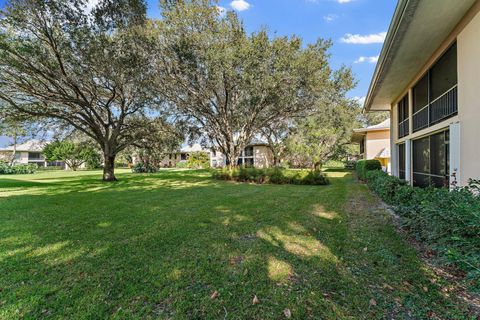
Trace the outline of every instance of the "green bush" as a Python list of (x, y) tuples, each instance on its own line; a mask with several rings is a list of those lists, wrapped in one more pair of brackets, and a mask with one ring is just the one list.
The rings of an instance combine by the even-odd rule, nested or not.
[(480, 290), (480, 195), (476, 192), (477, 186), (475, 180), (466, 188), (458, 188), (452, 191), (446, 188), (436, 189), (431, 187), (426, 189), (411, 187), (396, 177), (392, 177), (380, 171), (375, 171), (367, 173), (367, 181), (370, 188), (374, 191), (400, 215), (404, 224), (412, 235), (423, 242), (430, 248), (436, 251), (441, 261), (454, 264), (467, 273), (467, 278), (476, 290)]
[(225, 168), (213, 171), (213, 178), (221, 180), (229, 180), (241, 182), (249, 182), (261, 184), (285, 184), (308, 185), (325, 185), (329, 184), (329, 180), (321, 171), (297, 170), (289, 170), (278, 168), (261, 169), (244, 167), (238, 167), (240, 168), (229, 169)]
[(187, 163), (188, 168), (195, 169), (206, 169), (210, 167), (210, 157), (208, 153), (204, 152), (194, 152), (190, 154), (188, 158)]
[(189, 168), (188, 163), (185, 161), (180, 161), (182, 162), (177, 162), (175, 166), (175, 167), (180, 169)]
[(132, 168), (132, 172), (135, 173), (153, 173), (158, 172), (158, 168), (154, 166), (147, 164), (141, 163), (137, 163), (139, 164), (135, 164)]
[(0, 174), (32, 174), (36, 172), (38, 168), (39, 167), (35, 164), (17, 164), (11, 165), (5, 162), (1, 161), (0, 164)]
[(367, 176), (367, 172), (377, 170), (382, 170), (381, 163), (377, 160), (358, 160), (356, 164), (356, 171), (359, 179), (364, 180), (365, 180)]

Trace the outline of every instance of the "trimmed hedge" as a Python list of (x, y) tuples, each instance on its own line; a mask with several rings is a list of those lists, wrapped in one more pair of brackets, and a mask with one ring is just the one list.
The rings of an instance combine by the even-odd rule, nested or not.
[(381, 163), (377, 160), (358, 160), (356, 164), (356, 171), (359, 179), (364, 180), (365, 180), (369, 171), (379, 170), (383, 170), (382, 169)]
[(382, 200), (391, 205), (397, 214), (402, 217), (403, 223), (412, 235), (423, 242), (428, 247), (436, 251), (441, 262), (455, 265), (460, 269), (466, 272), (469, 285), (474, 291), (480, 291), (480, 196), (478, 192), (478, 181), (472, 181), (468, 187), (458, 188), (452, 191), (446, 188), (437, 189), (433, 188), (422, 189), (410, 186), (398, 178), (390, 176), (380, 171), (372, 171), (367, 174), (367, 182), (370, 188), (380, 196)]
[(227, 168), (215, 170), (213, 173), (213, 178), (220, 180), (226, 180), (242, 182), (251, 182), (261, 184), (284, 184), (307, 185), (327, 185), (330, 183), (328, 178), (319, 170), (312, 171), (306, 170), (290, 170), (278, 168), (264, 169), (251, 168), (239, 167), (241, 168), (227, 169)]
[(36, 172), (38, 168), (39, 167), (35, 164), (17, 164), (11, 165), (5, 162), (1, 161), (0, 162), (0, 174), (32, 174)]
[(159, 169), (156, 167), (148, 164), (140, 163), (136, 163), (132, 168), (132, 172), (135, 173), (153, 173), (158, 172)]

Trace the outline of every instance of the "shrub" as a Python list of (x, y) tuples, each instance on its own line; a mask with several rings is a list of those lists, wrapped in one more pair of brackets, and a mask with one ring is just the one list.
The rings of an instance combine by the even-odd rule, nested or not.
[(285, 184), (308, 185), (325, 185), (329, 184), (329, 180), (321, 171), (293, 170), (289, 170), (278, 168), (261, 169), (253, 168), (242, 167), (238, 168), (230, 169), (225, 168), (213, 171), (213, 178), (221, 180), (229, 180), (241, 182), (251, 182), (261, 184)]
[(367, 178), (367, 172), (376, 170), (380, 170), (382, 169), (381, 164), (378, 160), (359, 160), (356, 165), (356, 169), (357, 173), (359, 179), (364, 180)]
[(32, 174), (36, 172), (38, 168), (39, 167), (35, 164), (15, 164), (11, 165), (7, 163), (2, 161), (1, 163), (0, 161), (0, 174)]
[(185, 161), (179, 161), (181, 162), (177, 162), (175, 166), (175, 167), (180, 169), (189, 168), (188, 163)]
[(210, 156), (208, 153), (204, 152), (194, 152), (190, 154), (188, 158), (187, 163), (188, 168), (195, 169), (206, 169), (210, 167)]
[(132, 168), (132, 172), (135, 173), (153, 173), (158, 172), (158, 168), (154, 166), (147, 164), (141, 163), (137, 163), (139, 164), (135, 164)]
[(391, 204), (393, 208), (402, 218), (404, 224), (412, 235), (436, 251), (441, 261), (454, 264), (468, 274), (467, 279), (472, 281), (474, 289), (480, 290), (480, 196), (475, 192), (476, 188), (475, 180), (466, 188), (458, 188), (452, 191), (445, 188), (440, 189), (430, 188), (425, 189), (412, 187), (395, 177), (388, 176), (385, 172), (376, 171), (367, 173), (367, 181), (370, 188), (375, 192), (387, 203)]

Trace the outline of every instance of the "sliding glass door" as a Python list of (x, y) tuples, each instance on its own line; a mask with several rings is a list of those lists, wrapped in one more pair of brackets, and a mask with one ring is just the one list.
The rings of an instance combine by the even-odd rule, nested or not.
[(413, 182), (414, 186), (426, 187), (432, 185), (436, 187), (449, 187), (449, 131), (447, 130), (429, 136), (414, 140), (412, 144), (413, 150)]

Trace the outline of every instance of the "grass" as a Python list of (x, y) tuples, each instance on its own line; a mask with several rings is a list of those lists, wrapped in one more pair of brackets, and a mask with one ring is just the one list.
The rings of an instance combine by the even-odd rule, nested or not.
[[(99, 182), (100, 172), (45, 172), (32, 175), (0, 177), (0, 319), (37, 318), (200, 319), (284, 319), (283, 310), (289, 308), (294, 319), (419, 319), (430, 318), (458, 319), (467, 318), (464, 306), (442, 290), (446, 285), (420, 262), (416, 253), (396, 231), (388, 215), (379, 208), (375, 199), (364, 186), (356, 184), (348, 172), (327, 170), (332, 183), (328, 186), (258, 185), (242, 184), (211, 180), (209, 172), (166, 170), (156, 174), (133, 175), (125, 171), (118, 173), (119, 182), (110, 184)], [(261, 303), (251, 304), (255, 294)], [(216, 290), (218, 297), (210, 298)]]

